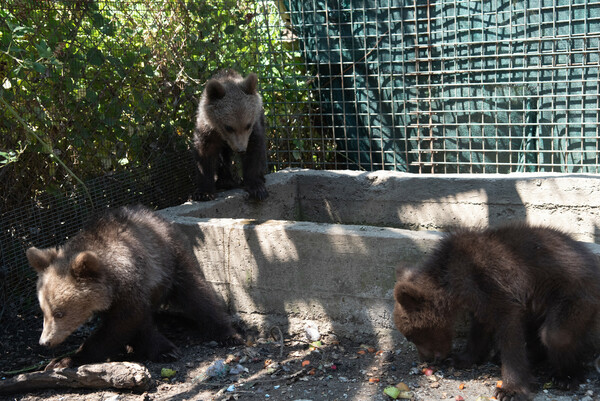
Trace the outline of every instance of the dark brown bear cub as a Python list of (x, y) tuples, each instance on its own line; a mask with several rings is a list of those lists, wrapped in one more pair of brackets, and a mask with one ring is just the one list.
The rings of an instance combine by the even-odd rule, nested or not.
[(195, 200), (214, 200), (216, 188), (232, 188), (238, 186), (238, 177), (232, 170), (232, 156), (234, 152), (241, 155), (243, 179), (243, 187), (254, 200), (263, 200), (268, 196), (264, 177), (267, 167), (264, 112), (261, 97), (257, 91), (257, 74), (250, 74), (245, 78), (235, 71), (227, 70), (218, 74), (208, 81), (201, 97), (198, 108), (194, 136), (195, 157), (198, 171), (196, 189), (192, 197)]
[(181, 309), (187, 317), (194, 320), (207, 336), (226, 342), (237, 342), (240, 338), (233, 329), (223, 307), (210, 287), (200, 276), (197, 265), (187, 249), (184, 236), (176, 227), (144, 207), (122, 207), (105, 212), (74, 237), (58, 248), (38, 249), (32, 246), (26, 252), (29, 263), (38, 273), (37, 292), (44, 319), (40, 345), (56, 346), (94, 314), (100, 315), (100, 325), (72, 356), (52, 361), (46, 368), (50, 369), (103, 361), (125, 351), (127, 345), (132, 348), (136, 359), (163, 360), (177, 356), (177, 348), (158, 331), (153, 321), (153, 313), (162, 305), (168, 303)]
[(527, 353), (545, 357), (557, 379), (574, 385), (582, 373), (584, 359), (592, 353), (594, 330), (600, 304), (600, 273), (595, 256), (584, 246), (563, 233), (553, 229), (523, 225), (510, 225), (497, 229), (477, 230), (459, 229), (441, 241), (433, 253), (420, 268), (399, 270), (395, 291), (394, 319), (397, 327), (416, 346), (422, 359), (444, 359), (451, 350), (454, 322), (459, 310), (466, 310), (472, 314), (472, 325), (465, 351), (454, 360), (458, 366), (467, 366), (484, 361), (493, 349), (499, 351), (502, 368), (503, 386), (495, 390), (498, 400), (528, 400), (532, 395), (530, 386), (532, 381)]

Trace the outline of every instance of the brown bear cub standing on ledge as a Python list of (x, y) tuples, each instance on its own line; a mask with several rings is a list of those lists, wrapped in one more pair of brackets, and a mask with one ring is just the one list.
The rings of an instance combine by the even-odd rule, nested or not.
[(223, 307), (213, 291), (200, 275), (197, 264), (186, 247), (186, 239), (176, 227), (148, 209), (138, 206), (106, 211), (74, 237), (58, 248), (38, 249), (32, 246), (26, 253), (29, 263), (38, 273), (37, 292), (44, 319), (40, 344), (51, 347), (58, 344), (96, 313), (100, 318), (100, 325), (72, 356), (54, 360), (45, 369), (75, 366), (87, 363), (100, 362), (124, 352), (127, 346), (132, 347), (135, 359), (158, 361), (178, 357), (177, 347), (158, 331), (153, 321), (153, 314), (161, 305), (169, 303), (182, 310), (185, 316), (195, 321), (206, 336), (225, 342), (240, 342), (240, 338), (231, 325)]
[(555, 378), (575, 386), (583, 371), (583, 360), (593, 355), (594, 328), (600, 305), (600, 273), (595, 256), (584, 246), (563, 233), (554, 229), (521, 225), (510, 225), (502, 228), (482, 230), (458, 230), (443, 239), (421, 268), (399, 270), (395, 291), (394, 319), (397, 327), (417, 348), (420, 356), (423, 360), (442, 359), (451, 351), (454, 323), (458, 310), (466, 310), (472, 314), (472, 324), (465, 351), (453, 360), (460, 368), (484, 361), (493, 349), (500, 352), (503, 385), (495, 390), (498, 400), (528, 400), (532, 395), (530, 388), (532, 381), (527, 354), (548, 360)]
[(194, 136), (195, 158), (198, 170), (196, 189), (192, 197), (195, 200), (214, 200), (216, 187), (228, 189), (239, 186), (239, 178), (232, 170), (232, 158), (233, 152), (241, 155), (243, 179), (243, 186), (253, 200), (263, 200), (268, 196), (264, 176), (267, 166), (265, 131), (265, 118), (261, 96), (257, 92), (257, 74), (250, 74), (245, 78), (235, 71), (227, 70), (218, 74), (208, 81), (201, 97), (198, 108)]

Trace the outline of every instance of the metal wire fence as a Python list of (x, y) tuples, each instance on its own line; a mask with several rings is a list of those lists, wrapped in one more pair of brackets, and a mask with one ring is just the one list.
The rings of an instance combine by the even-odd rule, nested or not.
[(35, 294), (35, 274), (25, 258), (25, 250), (32, 245), (41, 248), (58, 246), (78, 232), (92, 215), (104, 208), (140, 203), (158, 209), (164, 208), (185, 202), (193, 190), (193, 161), (190, 154), (184, 153), (179, 155), (168, 155), (154, 160), (152, 166), (140, 167), (106, 175), (86, 181), (87, 192), (80, 190), (61, 197), (43, 194), (22, 206), (0, 215), (0, 320), (5, 330), (13, 329), (17, 326), (39, 329), (39, 323), (28, 319), (39, 310)]
[(343, 167), (424, 172), (503, 173), (521, 171), (598, 172), (599, 106), (599, 68), (600, 2), (590, 0), (561, 0), (493, 1), (447, 0), (430, 1), (352, 0), (333, 2), (289, 0), (290, 18), (301, 43), (308, 71), (315, 71), (318, 104), (327, 126), (332, 132), (337, 148), (349, 162)]
[(382, 0), (280, 0), (134, 1), (70, 0), (52, 1), (0, 0), (0, 209), (0, 322), (14, 325), (36, 310), (34, 276), (23, 257), (28, 245), (54, 246), (75, 234), (92, 210), (134, 202), (162, 208), (185, 201), (192, 192), (193, 164), (189, 155), (195, 110), (204, 82), (223, 67), (258, 73), (267, 119), (269, 171), (292, 167), (328, 169), (385, 169), (422, 173), (505, 173), (522, 171), (599, 172), (600, 109), (600, 0), (454, 0), (404, 1)]

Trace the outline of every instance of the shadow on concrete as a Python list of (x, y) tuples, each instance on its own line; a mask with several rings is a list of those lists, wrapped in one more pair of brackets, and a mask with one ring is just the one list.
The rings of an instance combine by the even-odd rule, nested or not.
[[(527, 220), (527, 210), (514, 181), (504, 181), (501, 186), (495, 186), (483, 178), (470, 180), (454, 176), (442, 186), (436, 187), (429, 176), (399, 175), (400, 179), (387, 181), (381, 174), (353, 172), (345, 178), (334, 172), (300, 171), (295, 177), (293, 171), (282, 188), (268, 187), (272, 195), (261, 204), (252, 204), (237, 193), (241, 206), (231, 209), (219, 208), (219, 214), (212, 217), (243, 219), (243, 237), (229, 237), (231, 228), (223, 228), (223, 234), (198, 237), (199, 230), (195, 230), (194, 244), (204, 269), (213, 270), (210, 276), (220, 278), (213, 284), (226, 292), (226, 301), (236, 309), (238, 289), (231, 287), (245, 275), (245, 283), (251, 290), (243, 302), (251, 302), (260, 316), (263, 331), (270, 326), (279, 326), (285, 334), (291, 331), (290, 321), (316, 320), (332, 322), (330, 329), (335, 332), (336, 327), (357, 328), (360, 337), (377, 339), (383, 331), (394, 332), (392, 317), (393, 301), (392, 291), (397, 266), (418, 264), (429, 249), (420, 242), (405, 237), (403, 249), (414, 249), (399, 254), (392, 239), (376, 244), (356, 234), (360, 227), (347, 225), (370, 225), (364, 230), (373, 230), (373, 226), (436, 230), (441, 231), (460, 224), (486, 226)], [(281, 214), (281, 198), (290, 199), (290, 190), (295, 194), (294, 216), (301, 221), (321, 223), (315, 226), (324, 232), (313, 235), (296, 221), (270, 231), (262, 230), (281, 217), (269, 213), (271, 209)], [(246, 260), (222, 261), (233, 254), (213, 255), (214, 249), (231, 249), (237, 247), (247, 248)], [(428, 221), (419, 222), (419, 205), (427, 205), (433, 212)], [(248, 271), (230, 271), (231, 266), (248, 266)], [(374, 291), (368, 286), (375, 286), (384, 291)], [(276, 315), (264, 311), (280, 311)], [(467, 212), (474, 207), (478, 208), (476, 212)]]
[[(354, 333), (354, 341), (368, 340), (381, 347), (383, 337), (397, 342), (403, 339), (395, 330), (392, 317), (395, 273), (397, 267), (419, 265), (436, 241), (408, 236), (401, 239), (377, 237), (373, 230), (411, 229), (414, 234), (427, 230), (441, 232), (460, 225), (486, 227), (518, 221), (542, 223), (570, 231), (556, 219), (562, 209), (547, 204), (573, 203), (573, 196), (555, 176), (541, 174), (493, 175), (453, 175), (433, 176), (383, 172), (341, 172), (296, 170), (273, 174), (267, 183), (271, 196), (262, 203), (251, 203), (238, 191), (235, 201), (224, 194), (229, 207), (220, 204), (199, 217), (239, 219), (236, 227), (223, 225), (220, 234), (192, 238), (204, 269), (213, 271), (209, 276), (218, 278), (214, 285), (220, 289), (234, 312), (239, 312), (241, 303), (248, 305), (242, 317), (244, 321), (252, 321), (249, 328), (266, 332), (272, 326), (279, 326), (286, 335), (301, 331), (303, 321), (316, 320), (324, 332)], [(598, 239), (598, 223), (592, 218), (585, 230)], [(230, 260), (236, 248), (243, 249), (242, 260)], [(600, 179), (589, 175), (569, 175), (573, 178)], [(213, 254), (216, 248), (228, 250), (224, 255)], [(577, 192), (583, 184), (572, 184)], [(549, 199), (539, 199), (538, 191)], [(568, 206), (569, 213), (578, 206)], [(237, 229), (242, 235), (232, 235)]]

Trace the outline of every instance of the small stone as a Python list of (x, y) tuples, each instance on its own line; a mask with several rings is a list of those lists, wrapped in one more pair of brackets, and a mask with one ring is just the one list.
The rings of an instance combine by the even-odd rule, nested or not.
[(316, 323), (312, 321), (308, 321), (305, 326), (305, 331), (307, 339), (311, 342), (314, 342), (320, 340), (321, 336)]
[(418, 368), (414, 367), (410, 369), (409, 374), (412, 375), (416, 375), (420, 374), (420, 370)]

